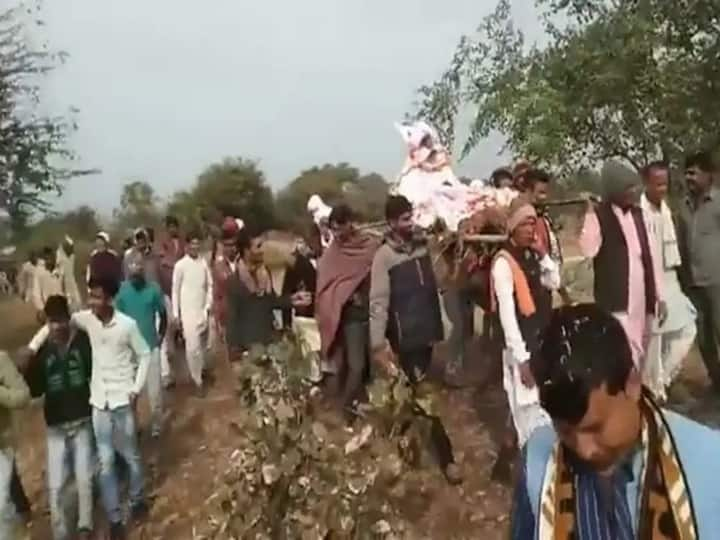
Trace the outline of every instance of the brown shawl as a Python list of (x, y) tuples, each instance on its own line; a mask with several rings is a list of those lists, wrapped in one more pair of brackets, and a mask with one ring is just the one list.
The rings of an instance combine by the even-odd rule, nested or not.
[(347, 241), (341, 242), (334, 240), (327, 248), (318, 262), (316, 301), (316, 316), (321, 336), (321, 350), (326, 356), (334, 344), (343, 307), (370, 272), (374, 256), (381, 243), (380, 239), (372, 235), (361, 233), (357, 233)]

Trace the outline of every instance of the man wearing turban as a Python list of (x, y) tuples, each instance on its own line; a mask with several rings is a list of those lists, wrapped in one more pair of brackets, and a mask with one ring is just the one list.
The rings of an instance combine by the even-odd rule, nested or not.
[(523, 195), (515, 199), (510, 207), (507, 223), (509, 239), (496, 255), (491, 266), (491, 310), (497, 310), (503, 331), (505, 346), (503, 353), (503, 385), (507, 395), (513, 426), (508, 426), (508, 431), (493, 471), (493, 478), (497, 480), (508, 480), (509, 466), (514, 456), (516, 439), (521, 449), (534, 430), (550, 423), (549, 417), (541, 407), (534, 375), (541, 334), (549, 322), (552, 306), (552, 291), (560, 286), (559, 266), (548, 254), (544, 244), (537, 241), (536, 228), (537, 216), (535, 208)]
[(596, 303), (619, 320), (628, 335), (636, 366), (641, 369), (655, 313), (664, 318), (664, 304), (659, 302), (658, 286), (654, 270), (654, 256), (648, 237), (642, 211), (638, 203), (640, 179), (638, 174), (619, 162), (610, 160), (604, 164), (601, 172), (604, 200), (599, 205), (588, 204), (580, 237), (580, 247), (584, 256), (593, 259), (594, 275), (594, 295)]

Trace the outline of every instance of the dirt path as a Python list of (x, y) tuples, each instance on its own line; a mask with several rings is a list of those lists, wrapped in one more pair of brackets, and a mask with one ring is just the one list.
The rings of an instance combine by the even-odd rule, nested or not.
[[(148, 492), (153, 502), (149, 521), (131, 532), (130, 539), (190, 540), (194, 538), (194, 530), (204, 525), (205, 505), (215, 504), (213, 497), (238, 439), (232, 423), (239, 406), (233, 392), (233, 378), (228, 366), (219, 360), (217, 367), (217, 382), (204, 400), (191, 397), (186, 384), (181, 381), (178, 387), (167, 394), (167, 429), (159, 441), (143, 440), (142, 445), (147, 471)], [(411, 521), (427, 532), (427, 538), (460, 539), (480, 538), (491, 540), (505, 538), (510, 500), (509, 490), (489, 482), (489, 471), (495, 456), (496, 441), (506, 418), (504, 395), (496, 382), (500, 376), (489, 367), (493, 365), (482, 356), (480, 344), (475, 344), (471, 367), (463, 380), (470, 386), (462, 389), (444, 390), (438, 405), (465, 475), (465, 482), (459, 487), (448, 486), (438, 471), (430, 476), (426, 491), (419, 497), (409, 497), (403, 503), (403, 509)], [(41, 407), (36, 404), (20, 416), (19, 468), (22, 480), (33, 506), (32, 539), (39, 540), (51, 539), (44, 474), (45, 468), (45, 430)], [(675, 407), (709, 424), (720, 425), (720, 403), (704, 389), (705, 374), (696, 354), (692, 354), (676, 395)], [(147, 407), (144, 399), (141, 403), (141, 426), (147, 426)], [(443, 354), (441, 346), (438, 352), (438, 363)], [(96, 538), (104, 538), (101, 531)]]

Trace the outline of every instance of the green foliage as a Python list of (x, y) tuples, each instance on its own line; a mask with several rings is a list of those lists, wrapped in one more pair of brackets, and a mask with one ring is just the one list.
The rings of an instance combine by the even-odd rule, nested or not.
[[(482, 21), (476, 37), (463, 37), (447, 71), (436, 83), (420, 89), (419, 115), (435, 123), (450, 142), (454, 134), (456, 117), (468, 105), (473, 108), (474, 120), (462, 153), (463, 157), (494, 129), (506, 135), (508, 148), (517, 155), (566, 172), (594, 166), (602, 159), (621, 158), (638, 168), (655, 158), (676, 161), (685, 151), (701, 146), (718, 147), (717, 127), (720, 117), (720, 69), (717, 60), (720, 49), (720, 33), (716, 22), (720, 19), (719, 2), (667, 2), (656, 0), (634, 2), (575, 0), (538, 0), (549, 39), (547, 47), (525, 47), (522, 34), (513, 28), (509, 0), (501, 0), (495, 12)], [(561, 27), (554, 24), (559, 15), (568, 23)]]
[(158, 205), (159, 201), (152, 186), (145, 181), (135, 180), (124, 185), (119, 208), (114, 211), (115, 228), (121, 235), (139, 227), (157, 227), (161, 222), (161, 211)]
[(201, 174), (192, 190), (178, 192), (172, 198), (167, 210), (192, 227), (201, 227), (206, 224), (219, 225), (225, 216), (239, 217), (253, 227), (265, 229), (274, 226), (275, 216), (273, 194), (267, 184), (264, 174), (258, 167), (256, 162), (240, 158), (227, 158), (221, 162), (211, 165)]
[(285, 188), (279, 192), (277, 199), (278, 215), (284, 226), (299, 231), (307, 229), (310, 219), (306, 208), (309, 197), (314, 194), (318, 194), (329, 205), (345, 202), (355, 209), (365, 219), (378, 219), (382, 216), (384, 203), (388, 190), (387, 182), (377, 173), (361, 175), (359, 170), (346, 163), (340, 163), (336, 165), (326, 164), (321, 167), (313, 167), (304, 171)]
[(66, 181), (75, 176), (94, 172), (73, 167), (72, 162), (76, 157), (68, 146), (68, 137), (77, 128), (71, 115), (45, 115), (40, 112), (40, 97), (39, 84), (40, 78), (55, 69), (63, 59), (63, 54), (50, 52), (46, 46), (34, 47), (28, 42), (27, 31), (30, 24), (41, 25), (40, 21), (33, 21), (39, 8), (25, 10), (20, 7), (0, 9), (0, 108), (0, 197), (10, 216), (12, 228), (15, 232), (22, 231), (34, 211), (47, 209), (49, 205), (44, 196), (50, 192), (60, 194)]

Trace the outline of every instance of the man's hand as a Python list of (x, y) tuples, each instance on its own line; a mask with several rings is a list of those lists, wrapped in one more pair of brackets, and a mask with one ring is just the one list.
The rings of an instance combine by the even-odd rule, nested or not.
[(136, 412), (136, 408), (138, 395), (134, 392), (130, 392), (128, 396), (129, 401), (129, 405), (133, 410), (133, 412)]
[(532, 373), (530, 366), (529, 361), (527, 361), (522, 363), (518, 366), (520, 378), (524, 386), (531, 389), (536, 386), (536, 382)]
[(25, 346), (18, 350), (17, 356), (16, 365), (19, 371), (24, 374), (29, 367), (35, 356), (33, 352), (29, 347)]
[(392, 353), (389, 348), (385, 346), (374, 351), (372, 357), (374, 365), (378, 367), (385, 375), (391, 378), (394, 378), (398, 376), (398, 369), (394, 361)]
[(668, 310), (667, 305), (665, 301), (659, 301), (657, 307), (657, 315), (659, 326), (663, 326), (667, 319), (668, 315)]

